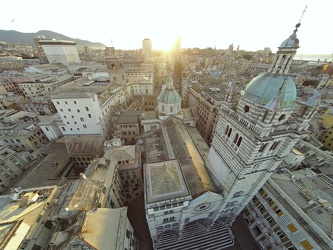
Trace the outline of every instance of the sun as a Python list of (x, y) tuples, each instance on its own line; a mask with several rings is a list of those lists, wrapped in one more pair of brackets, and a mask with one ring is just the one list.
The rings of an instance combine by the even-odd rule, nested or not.
[(168, 35), (162, 34), (160, 36), (156, 36), (152, 41), (153, 50), (161, 50), (165, 52), (169, 52), (174, 46), (176, 42), (177, 38), (177, 36), (172, 35)]

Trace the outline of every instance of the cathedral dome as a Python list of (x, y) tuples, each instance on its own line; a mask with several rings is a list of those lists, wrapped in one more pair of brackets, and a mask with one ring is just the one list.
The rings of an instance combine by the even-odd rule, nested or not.
[(294, 82), (289, 76), (280, 74), (264, 73), (259, 75), (250, 81), (246, 87), (243, 96), (248, 99), (258, 104), (265, 105), (271, 100), (275, 97), (281, 87), (282, 87), (280, 98), (280, 108), (287, 108), (293, 106), (296, 100), (296, 87)]
[(181, 102), (181, 98), (177, 90), (174, 89), (173, 84), (173, 80), (171, 76), (168, 76), (166, 80), (166, 88), (163, 90), (162, 91), (158, 97), (158, 102), (161, 102), (167, 104), (173, 104)]

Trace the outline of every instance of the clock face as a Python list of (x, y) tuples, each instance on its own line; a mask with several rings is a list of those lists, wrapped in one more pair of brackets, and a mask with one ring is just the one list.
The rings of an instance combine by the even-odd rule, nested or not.
[(202, 203), (198, 205), (194, 208), (193, 212), (197, 213), (201, 213), (210, 209), (211, 207), (212, 209), (213, 203), (209, 202), (205, 202), (203, 203)]

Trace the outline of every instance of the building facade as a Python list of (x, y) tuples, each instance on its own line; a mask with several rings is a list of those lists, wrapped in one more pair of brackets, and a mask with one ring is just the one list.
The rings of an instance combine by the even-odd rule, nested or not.
[(1, 180), (0, 185), (0, 193), (3, 193), (9, 185), (19, 177), (23, 172), (25, 168), (27, 161), (21, 158), (15, 151), (8, 148), (2, 147), (0, 147), (0, 169), (1, 173), (0, 176)]
[(309, 169), (298, 170), (298, 171), (273, 174), (272, 176), (253, 198), (243, 211), (242, 214), (248, 225), (251, 233), (262, 249), (303, 249), (332, 249), (333, 243), (331, 231), (332, 212), (332, 195), (331, 195), (333, 180), (323, 174), (316, 174)]
[(49, 63), (52, 63), (59, 62), (65, 65), (69, 65), (71, 63), (79, 62), (80, 60), (76, 46), (76, 44), (74, 41), (58, 40), (37, 40), (38, 44), (41, 45), (43, 49), (47, 59)]
[(113, 131), (111, 119), (112, 106), (124, 102), (124, 97), (122, 88), (115, 84), (107, 82), (99, 82), (85, 78), (81, 78), (71, 82), (65, 86), (63, 86), (52, 93), (52, 101), (60, 116), (61, 122), (58, 123), (64, 136), (71, 135), (102, 135), (108, 139), (110, 138)]
[(152, 47), (152, 42), (149, 38), (145, 38), (142, 42), (142, 50), (144, 57), (145, 61), (147, 61), (152, 55), (153, 50)]
[(43, 132), (40, 127), (30, 123), (19, 123), (19, 124), (7, 127), (2, 128), (0, 131), (0, 145), (4, 146), (16, 151), (26, 151), (32, 152), (43, 145), (49, 141)]
[(45, 75), (46, 76), (42, 79), (36, 80), (32, 82), (28, 82), (20, 83), (19, 86), (26, 97), (31, 98), (38, 96), (43, 95), (52, 91), (65, 84), (70, 82), (74, 79), (72, 75), (53, 76), (49, 76)]

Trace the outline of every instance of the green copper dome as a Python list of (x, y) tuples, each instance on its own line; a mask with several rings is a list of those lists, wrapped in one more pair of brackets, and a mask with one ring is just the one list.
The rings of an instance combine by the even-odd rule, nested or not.
[(282, 87), (280, 98), (280, 107), (285, 108), (293, 106), (296, 100), (296, 87), (294, 82), (289, 76), (285, 75), (276, 74), (270, 73), (264, 73), (259, 75), (250, 81), (246, 87), (243, 96), (248, 99), (254, 102), (262, 105), (266, 105), (271, 99), (275, 97), (281, 87)]
[(167, 104), (173, 104), (181, 102), (181, 98), (178, 92), (173, 86), (173, 80), (171, 76), (168, 76), (166, 80), (166, 88), (162, 91), (158, 97), (158, 102), (161, 102)]

